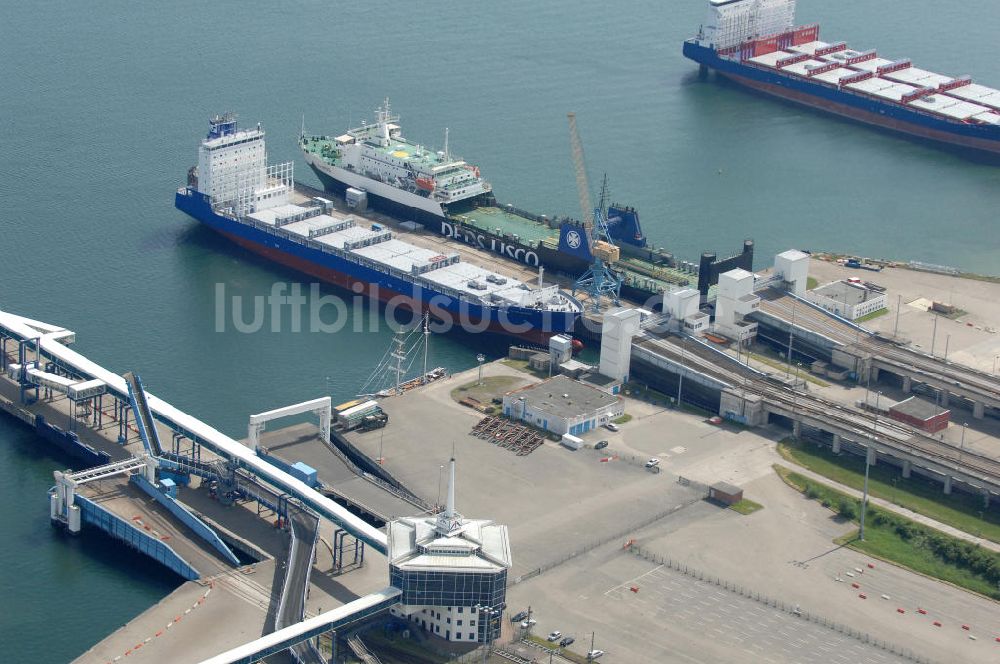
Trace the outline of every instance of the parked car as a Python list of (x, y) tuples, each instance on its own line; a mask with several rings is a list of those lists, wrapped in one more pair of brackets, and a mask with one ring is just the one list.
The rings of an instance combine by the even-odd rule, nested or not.
[(518, 622), (523, 621), (527, 619), (529, 615), (527, 611), (522, 611), (515, 614), (511, 617), (511, 622)]
[(550, 642), (554, 642), (559, 640), (562, 635), (560, 631), (557, 630), (550, 632), (546, 639)]
[(538, 622), (534, 619), (530, 618), (525, 620), (520, 623), (520, 627), (523, 629), (528, 629), (534, 626)]
[(723, 421), (721, 417), (719, 416), (714, 416), (710, 418), (709, 418), (708, 422), (711, 424), (716, 425), (721, 425)]
[(599, 649), (588, 651), (587, 656), (587, 660), (590, 661), (597, 659), (603, 656), (604, 651)]
[(606, 429), (607, 429), (613, 432), (617, 432), (620, 430), (619, 426), (612, 422), (609, 422), (604, 425)]
[(609, 443), (607, 440), (601, 440), (595, 444), (594, 449), (597, 450), (603, 449), (607, 447)]
[(660, 464), (660, 460), (657, 458), (650, 458), (645, 464), (646, 469), (647, 468), (652, 468), (657, 466)]
[(575, 638), (571, 636), (567, 636), (559, 642), (559, 646), (564, 648), (570, 645), (575, 642)]

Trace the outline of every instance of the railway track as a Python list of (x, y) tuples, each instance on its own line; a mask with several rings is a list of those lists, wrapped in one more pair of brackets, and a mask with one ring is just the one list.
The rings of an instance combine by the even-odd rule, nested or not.
[(818, 333), (846, 346), (853, 346), (888, 364), (892, 364), (905, 371), (911, 371), (942, 383), (960, 388), (964, 392), (971, 392), (986, 400), (1000, 401), (1000, 381), (989, 374), (964, 365), (952, 363), (908, 347), (898, 345), (889, 340), (877, 336), (870, 331), (864, 332), (813, 308), (784, 293), (766, 290), (761, 292), (761, 310), (795, 324), (799, 327)]
[(887, 418), (877, 418), (873, 415), (808, 393), (797, 391), (736, 363), (732, 357), (727, 364), (720, 364), (720, 355), (700, 342), (688, 341), (682, 345), (676, 341), (649, 337), (637, 343), (648, 350), (665, 355), (736, 389), (756, 396), (790, 413), (795, 413), (841, 431), (841, 435), (858, 442), (869, 440), (873, 435), (881, 446), (918, 456), (1000, 487), (1000, 461), (972, 452), (959, 449), (949, 444)]

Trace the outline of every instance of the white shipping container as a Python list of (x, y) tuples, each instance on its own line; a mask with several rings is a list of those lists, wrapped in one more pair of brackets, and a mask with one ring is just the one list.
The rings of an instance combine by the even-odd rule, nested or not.
[(584, 441), (577, 437), (570, 434), (564, 434), (561, 440), (561, 444), (566, 447), (573, 450), (578, 450), (583, 447)]
[(378, 402), (374, 400), (369, 400), (365, 402), (342, 411), (337, 414), (338, 421), (342, 421), (368, 414), (378, 407)]

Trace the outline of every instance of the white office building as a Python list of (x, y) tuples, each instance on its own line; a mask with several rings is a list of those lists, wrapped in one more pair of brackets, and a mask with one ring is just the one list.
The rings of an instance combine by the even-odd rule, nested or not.
[(451, 459), (446, 510), (437, 515), (395, 519), (387, 525), (390, 584), (402, 591), (401, 601), (390, 610), (393, 615), (406, 618), (414, 625), (448, 641), (488, 643), (499, 637), (506, 596), (507, 574), (512, 562), (507, 527), (488, 520), (465, 519), (455, 508), (455, 460)]
[(622, 398), (568, 377), (559, 375), (537, 384), (507, 393), (503, 399), (503, 411), (506, 416), (524, 421), (559, 435), (580, 435), (608, 423), (624, 414), (624, 402)]

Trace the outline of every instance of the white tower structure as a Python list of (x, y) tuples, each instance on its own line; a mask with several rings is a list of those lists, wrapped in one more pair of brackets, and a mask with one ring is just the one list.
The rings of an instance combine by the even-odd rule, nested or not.
[(641, 319), (640, 311), (635, 309), (620, 309), (603, 314), (602, 330), (599, 372), (603, 375), (616, 380), (627, 381), (630, 369), (631, 347), (633, 337), (639, 332)]
[(563, 363), (569, 361), (572, 357), (572, 339), (569, 335), (563, 334), (559, 334), (550, 338), (549, 343), (549, 349), (550, 359), (553, 369), (553, 374), (558, 372), (557, 367)]
[(446, 509), (438, 515), (396, 519), (387, 524), (390, 583), (402, 591), (400, 602), (390, 610), (394, 615), (406, 618), (417, 626), (448, 641), (488, 643), (499, 637), (502, 613), (506, 606), (507, 573), (512, 561), (507, 527), (488, 520), (467, 519), (457, 512), (455, 504), (455, 460), (451, 459)]
[(756, 323), (745, 321), (744, 317), (759, 308), (760, 298), (753, 294), (754, 274), (742, 269), (734, 269), (720, 275), (718, 285), (715, 315), (715, 327), (721, 334), (743, 341), (753, 336), (756, 331)]
[(688, 288), (680, 288), (664, 292), (663, 312), (671, 316), (671, 324), (689, 334), (699, 335), (707, 330), (709, 319), (708, 315), (700, 311), (700, 293), (696, 289)]
[(788, 250), (776, 255), (774, 263), (774, 274), (781, 277), (783, 281), (789, 284), (789, 291), (798, 296), (804, 297), (806, 292), (810, 260), (809, 255), (797, 250)]
[(746, 41), (769, 35), (782, 33), (792, 29), (794, 25), (795, 6), (796, 0), (710, 0), (708, 14), (702, 29), (701, 42), (718, 50), (736, 46)]

